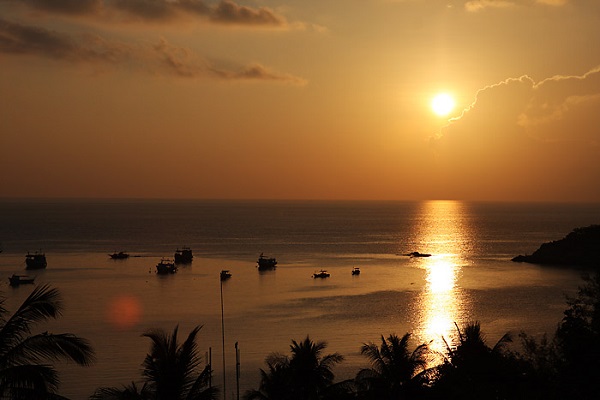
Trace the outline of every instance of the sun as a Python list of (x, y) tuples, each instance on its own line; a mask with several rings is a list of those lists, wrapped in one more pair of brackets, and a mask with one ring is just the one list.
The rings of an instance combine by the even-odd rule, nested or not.
[(432, 99), (431, 104), (432, 111), (439, 116), (445, 116), (449, 114), (453, 110), (455, 106), (455, 102), (451, 95), (447, 93), (439, 93)]

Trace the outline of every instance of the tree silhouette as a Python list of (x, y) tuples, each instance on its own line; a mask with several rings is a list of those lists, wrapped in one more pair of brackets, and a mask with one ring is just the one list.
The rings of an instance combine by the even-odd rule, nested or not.
[(290, 347), (291, 357), (275, 353), (271, 354), (266, 360), (269, 371), (261, 370), (261, 379), (259, 390), (250, 390), (243, 396), (247, 400), (259, 399), (280, 400), (314, 400), (326, 398), (334, 379), (333, 366), (343, 360), (343, 356), (337, 353), (321, 355), (327, 346), (326, 342), (313, 342), (308, 335), (303, 341), (299, 342), (292, 340)]
[(505, 347), (513, 340), (508, 332), (491, 348), (487, 345), (479, 323), (475, 322), (467, 324), (461, 329), (457, 326), (459, 342), (455, 348), (447, 345), (447, 358), (438, 368), (438, 379), (434, 384), (435, 390), (442, 398), (453, 399), (514, 399), (522, 397), (523, 387), (523, 367), (515, 355)]
[(121, 389), (115, 388), (98, 388), (92, 396), (91, 399), (138, 399), (169, 400), (207, 400), (216, 399), (217, 389), (208, 385), (211, 372), (209, 364), (200, 371), (201, 360), (197, 350), (196, 337), (202, 326), (196, 326), (180, 346), (177, 340), (178, 326), (170, 336), (161, 330), (152, 330), (141, 335), (151, 339), (150, 351), (145, 358), (142, 365), (143, 369), (142, 373), (144, 380), (144, 384), (140, 390), (134, 383)]
[(265, 362), (268, 368), (268, 371), (261, 369), (260, 374), (261, 378), (258, 390), (250, 390), (245, 393), (244, 398), (248, 400), (266, 400), (285, 399), (289, 398), (290, 391), (289, 389), (291, 382), (291, 375), (289, 371), (289, 357), (277, 353), (273, 353), (266, 358)]
[(557, 351), (560, 362), (558, 368), (558, 378), (561, 384), (562, 395), (574, 398), (585, 399), (596, 398), (600, 390), (600, 336), (600, 273), (592, 276), (584, 276), (585, 284), (579, 288), (577, 296), (568, 300), (569, 307), (564, 313), (564, 317), (557, 330), (555, 337)]
[(412, 353), (408, 347), (411, 334), (407, 333), (401, 338), (393, 333), (386, 338), (382, 335), (380, 347), (373, 343), (363, 344), (361, 351), (371, 362), (371, 369), (361, 369), (355, 379), (363, 398), (376, 399), (399, 399), (408, 398), (419, 389), (423, 382), (419, 376), (427, 370), (427, 357), (430, 352), (426, 344), (419, 345)]
[(35, 288), (14, 314), (7, 318), (9, 312), (3, 307), (4, 299), (0, 299), (0, 399), (41, 399), (64, 398), (56, 394), (60, 381), (58, 374), (51, 363), (61, 360), (72, 361), (83, 366), (91, 364), (94, 359), (93, 351), (88, 341), (69, 333), (59, 334), (54, 334), (46, 332), (32, 335), (31, 327), (36, 323), (60, 317), (62, 309), (62, 300), (57, 289), (44, 285)]

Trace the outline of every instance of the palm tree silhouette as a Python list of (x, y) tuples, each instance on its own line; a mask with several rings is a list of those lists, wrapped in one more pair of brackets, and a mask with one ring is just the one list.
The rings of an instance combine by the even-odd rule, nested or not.
[(327, 342), (313, 342), (308, 335), (303, 341), (299, 342), (292, 340), (290, 347), (291, 357), (274, 353), (267, 358), (266, 362), (269, 368), (268, 372), (261, 369), (261, 382), (258, 390), (250, 390), (243, 396), (247, 400), (259, 399), (282, 400), (315, 400), (326, 397), (327, 391), (332, 384), (334, 379), (333, 367), (343, 360), (343, 356), (337, 353), (321, 355), (327, 346)]
[(364, 398), (383, 399), (404, 399), (421, 386), (421, 378), (427, 370), (428, 358), (430, 351), (426, 344), (421, 344), (413, 352), (409, 351), (410, 334), (406, 333), (402, 338), (392, 334), (385, 338), (382, 334), (380, 347), (373, 343), (363, 344), (361, 351), (371, 362), (371, 368), (360, 370), (355, 379), (359, 391)]
[(454, 349), (447, 343), (447, 358), (441, 365), (437, 367), (439, 379), (435, 384), (436, 390), (443, 392), (443, 397), (451, 399), (498, 399), (519, 398), (519, 391), (522, 387), (522, 369), (514, 354), (507, 350), (506, 345), (513, 340), (509, 333), (504, 334), (492, 348), (487, 345), (479, 321), (466, 324), (461, 330), (456, 324), (459, 342)]
[(143, 369), (144, 384), (139, 390), (134, 383), (121, 389), (115, 388), (98, 388), (91, 398), (100, 400), (115, 399), (192, 400), (209, 400), (216, 399), (218, 391), (213, 387), (208, 387), (211, 372), (209, 364), (199, 371), (202, 360), (198, 353), (196, 337), (202, 326), (196, 326), (189, 334), (186, 340), (180, 345), (177, 340), (178, 328), (177, 326), (170, 335), (161, 330), (151, 330), (141, 336), (151, 338), (150, 352), (146, 356), (142, 365)]
[(308, 336), (301, 342), (297, 342), (293, 339), (290, 348), (292, 355), (289, 365), (293, 378), (294, 376), (293, 387), (297, 399), (318, 399), (320, 394), (324, 393), (328, 386), (332, 384), (334, 377), (332, 370), (334, 365), (343, 361), (343, 356), (338, 353), (335, 353), (322, 356), (322, 352), (327, 346), (327, 342), (313, 342)]
[(94, 353), (88, 341), (68, 333), (61, 334), (43, 333), (32, 335), (31, 327), (35, 324), (53, 318), (57, 318), (61, 315), (62, 307), (62, 301), (58, 290), (45, 285), (36, 287), (14, 314), (7, 318), (8, 312), (3, 306), (5, 300), (0, 298), (0, 399), (40, 399), (65, 398), (56, 394), (60, 381), (52, 362), (61, 360), (72, 361), (82, 366), (90, 365), (94, 359)]
[(277, 353), (273, 353), (264, 360), (268, 368), (268, 372), (260, 368), (260, 374), (261, 378), (258, 390), (250, 390), (245, 393), (244, 399), (249, 400), (263, 400), (288, 399), (289, 395), (291, 382), (289, 370), (289, 357)]

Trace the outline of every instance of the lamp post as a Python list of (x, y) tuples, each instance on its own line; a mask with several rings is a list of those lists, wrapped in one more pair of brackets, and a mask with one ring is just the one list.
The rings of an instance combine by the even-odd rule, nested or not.
[(220, 283), (220, 289), (221, 311), (221, 319), (222, 341), (222, 352), (223, 374), (223, 399), (226, 400), (226, 372), (225, 349), (225, 345), (224, 322), (224, 316), (223, 293), (223, 286), (222, 281), (219, 277)]
[(236, 380), (237, 396), (237, 400), (241, 399), (240, 398), (240, 388), (239, 384), (240, 376), (240, 351), (238, 346), (238, 342), (235, 343), (236, 359)]

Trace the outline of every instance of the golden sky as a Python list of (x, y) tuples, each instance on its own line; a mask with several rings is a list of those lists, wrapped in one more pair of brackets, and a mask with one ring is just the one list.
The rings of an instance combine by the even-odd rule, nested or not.
[[(0, 0), (0, 197), (225, 198), (258, 199), (356, 199), (393, 200), (450, 199), (516, 201), (600, 201), (600, 0), (302, 0)], [(432, 112), (431, 101), (438, 93), (448, 93), (456, 105), (445, 117)]]

